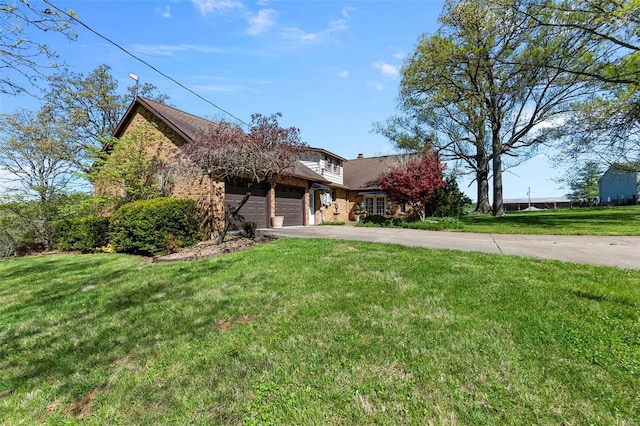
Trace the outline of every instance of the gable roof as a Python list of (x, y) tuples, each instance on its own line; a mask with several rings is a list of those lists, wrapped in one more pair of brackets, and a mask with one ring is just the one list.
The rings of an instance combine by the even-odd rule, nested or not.
[(346, 159), (336, 154), (326, 150), (322, 148), (313, 147), (309, 147), (309, 151), (315, 152), (326, 155), (327, 156), (335, 158), (341, 161), (347, 161)]
[(390, 167), (398, 166), (399, 162), (414, 155), (415, 154), (397, 154), (395, 155), (389, 155), (385, 156), (360, 158), (346, 161), (343, 165), (344, 169), (344, 184), (354, 190), (374, 190), (379, 189), (377, 180), (380, 176), (389, 171)]
[[(149, 111), (183, 138), (187, 143), (193, 141), (198, 130), (215, 123), (215, 122), (194, 115), (164, 104), (141, 97), (137, 97), (128, 108), (123, 118), (114, 131), (113, 137), (121, 137), (131, 120), (134, 116), (138, 107), (141, 106)], [(322, 183), (330, 183), (330, 182), (298, 161), (293, 168), (285, 173), (288, 176), (296, 177), (315, 182)]]
[(120, 137), (129, 122), (134, 116), (138, 106), (142, 106), (148, 110), (175, 131), (188, 142), (193, 140), (197, 131), (213, 122), (164, 104), (141, 97), (137, 97), (127, 110), (123, 118), (115, 129), (114, 134), (115, 137)]

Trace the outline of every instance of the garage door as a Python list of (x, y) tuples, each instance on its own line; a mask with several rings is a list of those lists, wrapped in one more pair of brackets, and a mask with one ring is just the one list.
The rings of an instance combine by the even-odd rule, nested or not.
[[(257, 223), (260, 228), (267, 227), (268, 220), (267, 195), (266, 187), (262, 186), (251, 189), (251, 195), (247, 202), (242, 208), (239, 213), (236, 221), (233, 225), (233, 229), (242, 229), (244, 223), (252, 221)], [(246, 184), (240, 183), (231, 183), (227, 182), (225, 186), (225, 207), (226, 211), (235, 208), (241, 201), (246, 193)]]
[(304, 188), (281, 185), (276, 185), (276, 215), (280, 216), (284, 216), (284, 226), (292, 226), (303, 225), (304, 201)]

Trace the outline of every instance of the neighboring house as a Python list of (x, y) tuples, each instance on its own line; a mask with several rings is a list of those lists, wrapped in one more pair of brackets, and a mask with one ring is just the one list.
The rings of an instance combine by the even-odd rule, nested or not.
[(561, 209), (572, 208), (572, 200), (565, 197), (549, 197), (547, 198), (536, 198), (506, 199), (502, 202), (506, 211), (525, 211), (532, 210)]
[[(274, 178), (274, 182), (252, 190), (252, 195), (239, 213), (240, 221), (256, 221), (259, 227), (269, 227), (271, 218), (275, 216), (284, 216), (284, 226), (315, 225), (327, 222), (343, 222), (356, 220), (357, 206), (363, 206), (367, 214), (388, 214), (390, 206), (376, 182), (378, 177), (399, 161), (405, 155), (394, 155), (370, 158), (365, 158), (360, 154), (356, 160), (348, 160), (321, 148), (310, 148), (293, 169)], [(137, 126), (153, 123), (158, 136), (148, 150), (161, 153), (161, 158), (171, 161), (181, 146), (193, 140), (198, 130), (210, 124), (210, 121), (157, 102), (138, 97), (129, 107), (114, 133), (114, 137), (120, 138)], [(192, 198), (206, 215), (206, 223), (214, 223), (215, 229), (221, 229), (224, 222), (224, 209), (236, 206), (245, 194), (244, 181), (238, 180), (223, 182), (210, 181), (206, 175), (197, 173), (190, 176), (177, 174), (174, 178), (168, 195), (178, 198)], [(95, 188), (96, 193), (114, 193), (112, 188)], [(396, 210), (404, 213), (404, 208)]]
[(599, 182), (599, 189), (600, 205), (607, 205), (635, 204), (640, 202), (640, 173), (636, 165), (635, 169), (629, 165), (614, 164), (604, 173)]

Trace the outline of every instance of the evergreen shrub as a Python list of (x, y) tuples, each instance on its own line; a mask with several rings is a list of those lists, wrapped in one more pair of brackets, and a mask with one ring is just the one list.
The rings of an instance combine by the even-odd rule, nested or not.
[(89, 216), (85, 217), (70, 218), (59, 220), (54, 223), (54, 235), (57, 240), (56, 247), (60, 250), (66, 251), (75, 250), (79, 250), (85, 253), (96, 251), (98, 248), (106, 246), (109, 242), (109, 233), (110, 219), (106, 217)]
[(195, 201), (188, 199), (157, 198), (149, 200), (139, 201), (126, 204), (119, 208), (113, 215), (111, 221), (111, 242), (117, 252), (144, 255), (159, 255), (177, 251), (181, 248), (197, 243), (200, 238), (198, 215)]

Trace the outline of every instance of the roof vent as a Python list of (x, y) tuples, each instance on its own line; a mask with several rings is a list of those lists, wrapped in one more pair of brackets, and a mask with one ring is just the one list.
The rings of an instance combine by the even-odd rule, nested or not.
[(363, 157), (365, 156), (361, 153), (359, 153), (357, 157), (359, 159), (365, 158)]

